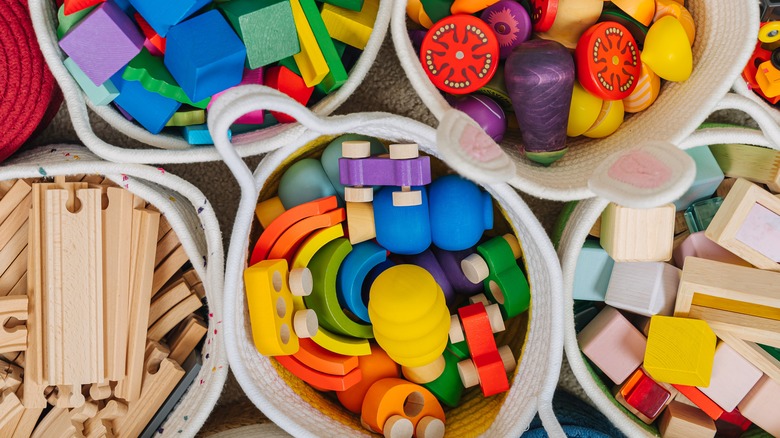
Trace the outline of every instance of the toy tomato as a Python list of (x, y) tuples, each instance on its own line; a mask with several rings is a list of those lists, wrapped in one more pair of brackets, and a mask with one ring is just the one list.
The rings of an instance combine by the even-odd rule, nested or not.
[(603, 22), (595, 25), (590, 28), (580, 37), (575, 52), (578, 80), (585, 89), (596, 96), (606, 100), (621, 100), (631, 94), (641, 73), (641, 67), (637, 45), (633, 36), (624, 26), (613, 22)]

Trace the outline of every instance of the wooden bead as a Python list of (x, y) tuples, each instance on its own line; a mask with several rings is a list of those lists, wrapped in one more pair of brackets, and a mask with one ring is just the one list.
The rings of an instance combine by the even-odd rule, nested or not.
[(715, 335), (706, 322), (694, 319), (663, 316), (652, 316), (644, 359), (644, 368), (656, 381), (668, 383), (702, 387), (710, 384), (716, 343)]
[(406, 144), (389, 144), (389, 153), (390, 159), (413, 159), (419, 157), (419, 146), (415, 143), (410, 143)]
[(711, 438), (715, 436), (716, 428), (714, 421), (703, 412), (696, 408), (676, 401), (672, 401), (661, 416), (658, 426), (662, 438)]
[(427, 365), (416, 367), (402, 367), (402, 373), (406, 379), (414, 383), (422, 384), (429, 383), (437, 379), (443, 373), (446, 363), (445, 359), (441, 356)]
[(415, 430), (415, 434), (417, 438), (443, 438), (445, 434), (445, 425), (443, 421), (434, 417), (429, 416), (423, 418), (419, 421)]
[(414, 426), (410, 420), (400, 415), (394, 415), (387, 419), (382, 430), (382, 432), (385, 438), (410, 438), (414, 436)]
[(344, 192), (344, 198), (345, 202), (352, 203), (369, 203), (373, 201), (373, 196), (374, 192), (372, 187), (345, 187)]

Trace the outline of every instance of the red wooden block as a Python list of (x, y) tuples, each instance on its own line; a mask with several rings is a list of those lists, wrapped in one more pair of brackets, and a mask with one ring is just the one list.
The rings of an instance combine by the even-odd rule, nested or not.
[(634, 373), (618, 390), (615, 399), (645, 423), (650, 424), (660, 415), (663, 410), (671, 401), (677, 392), (673, 387), (654, 381), (642, 368), (638, 368)]
[(676, 389), (714, 420), (718, 420), (724, 413), (724, 410), (700, 391), (697, 387), (682, 385), (672, 385)]
[(716, 427), (718, 431), (718, 436), (726, 438), (735, 438), (739, 437), (752, 425), (751, 421), (744, 417), (738, 409), (735, 409), (730, 412), (724, 412), (716, 422)]
[(275, 356), (275, 359), (285, 368), (293, 374), (305, 382), (320, 390), (343, 391), (357, 384), (361, 380), (362, 376), (361, 369), (357, 368), (342, 376), (327, 374), (308, 367), (293, 356)]
[(299, 351), (292, 356), (309, 368), (319, 371), (326, 374), (343, 376), (356, 369), (359, 363), (357, 356), (347, 356), (332, 352), (320, 346), (308, 338), (299, 339)]
[(143, 34), (149, 42), (163, 54), (165, 53), (166, 43), (166, 39), (160, 36), (146, 21), (140, 14), (136, 13), (135, 12), (134, 17), (141, 30)]
[(306, 218), (322, 214), (337, 208), (337, 198), (334, 196), (330, 196), (299, 205), (286, 211), (274, 220), (263, 232), (254, 247), (250, 261), (250, 266), (268, 258), (267, 256), (280, 236), (288, 229), (298, 222)]
[(458, 309), (462, 327), (471, 356), (480, 378), (480, 384), (485, 397), (509, 390), (509, 384), (506, 372), (494, 338), (488, 315), (483, 304), (478, 302)]
[[(282, 66), (276, 66), (265, 70), (264, 75), (265, 85), (271, 88), (273, 88), (286, 94), (304, 106), (307, 104), (313, 93), (315, 87), (307, 87), (302, 77), (298, 75), (286, 67)], [(275, 119), (281, 123), (291, 123), (296, 120), (292, 117), (282, 113), (271, 111)]]
[(69, 15), (87, 8), (96, 5), (105, 1), (106, 0), (65, 0), (64, 3), (65, 6), (64, 11), (64, 15)]
[(277, 240), (268, 255), (268, 259), (279, 259), (284, 258), (291, 264), (292, 258), (295, 254), (297, 249), (303, 240), (316, 230), (327, 228), (342, 222), (346, 219), (346, 214), (344, 208), (340, 208), (319, 215), (306, 218), (296, 223), (286, 230)]

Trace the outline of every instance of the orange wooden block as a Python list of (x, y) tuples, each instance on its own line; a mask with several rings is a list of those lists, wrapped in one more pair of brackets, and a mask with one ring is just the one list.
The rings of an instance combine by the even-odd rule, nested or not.
[(700, 409), (705, 412), (708, 416), (714, 420), (718, 420), (724, 412), (724, 410), (703, 393), (696, 387), (692, 386), (680, 385), (671, 385)]
[(305, 382), (321, 390), (343, 391), (357, 384), (362, 379), (362, 373), (360, 369), (355, 369), (343, 376), (327, 374), (313, 369), (305, 365), (293, 356), (275, 356), (275, 359), (285, 368), (293, 374)]
[(299, 349), (297, 353), (293, 354), (293, 357), (309, 368), (328, 374), (342, 376), (347, 374), (358, 367), (358, 356), (347, 356), (332, 352), (320, 346), (309, 338), (299, 339)]
[(287, 229), (276, 241), (268, 255), (268, 259), (285, 259), (289, 262), (291, 262), (296, 250), (302, 241), (313, 232), (317, 230), (333, 226), (344, 221), (346, 217), (344, 208), (340, 208), (335, 210), (329, 211), (323, 214), (306, 218), (296, 223)]
[(387, 353), (382, 348), (377, 345), (371, 345), (371, 354), (366, 356), (358, 356), (358, 366), (362, 373), (362, 379), (359, 383), (344, 391), (337, 392), (337, 396), (342, 405), (347, 409), (353, 413), (360, 414), (365, 396), (371, 386), (376, 382), (381, 379), (399, 376), (399, 365), (391, 359)]
[(250, 266), (268, 258), (268, 254), (280, 236), (288, 229), (301, 220), (310, 217), (322, 214), (337, 208), (337, 199), (334, 195), (299, 205), (286, 211), (274, 220), (263, 232), (254, 247), (250, 261)]
[(426, 417), (433, 417), (445, 422), (445, 414), (440, 404), (433, 394), (422, 386), (397, 378), (385, 378), (376, 382), (371, 386), (366, 394), (361, 411), (361, 420), (373, 431), (383, 431), (386, 421), (394, 416), (402, 416), (410, 421), (415, 429), (420, 420)]
[(140, 14), (136, 13), (134, 17), (137, 23), (141, 29), (144, 35), (154, 47), (158, 49), (161, 53), (165, 54), (166, 43), (166, 39), (158, 34), (147, 22)]

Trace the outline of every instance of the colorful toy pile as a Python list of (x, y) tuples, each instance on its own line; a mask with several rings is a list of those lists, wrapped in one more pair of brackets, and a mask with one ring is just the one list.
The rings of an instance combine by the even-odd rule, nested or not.
[(778, 6), (775, 1), (761, 0), (761, 24), (755, 49), (751, 58), (744, 68), (742, 75), (750, 88), (759, 96), (772, 105), (776, 105), (780, 99), (780, 23), (778, 13)]
[(445, 407), (457, 407), (465, 388), (479, 385), (485, 397), (509, 390), (508, 374), (516, 368), (515, 353), (506, 345), (500, 345), (493, 334), (505, 331), (505, 322), (529, 310), (531, 289), (518, 263), (521, 249), (514, 234), (494, 235), (493, 199), (475, 184), (455, 175), (432, 177), (430, 156), (419, 156), (416, 144), (390, 144), (388, 154), (384, 144), (373, 138), (349, 134), (334, 139), (322, 152), (321, 158), (302, 158), (288, 167), (279, 180), (278, 196), (258, 203), (257, 215), (263, 230), (254, 248), (244, 276), (254, 343), (260, 353), (274, 357), (282, 367), (320, 391), (333, 391), (346, 410), (360, 415), (364, 428), (387, 436), (432, 437), (445, 435)]
[[(215, 2), (208, 0), (185, 0), (167, 6), (153, 0), (66, 0), (60, 8), (57, 32), (60, 46), (68, 57), (63, 63), (94, 105), (114, 104), (128, 119), (136, 121), (151, 133), (158, 134), (166, 127), (178, 129), (190, 144), (211, 144), (204, 122), (211, 100), (231, 87), (248, 84), (262, 84), (286, 93), (302, 104), (312, 104), (337, 89), (347, 81), (349, 71), (367, 44), (378, 10), (379, 0), (328, 0), (321, 7), (313, 0), (235, 0)], [(234, 130), (243, 132), (293, 120), (288, 115), (258, 111), (239, 118)]]
[(696, 180), (690, 190), (675, 203), (643, 211), (610, 204), (590, 233), (601, 240), (587, 240), (578, 259), (573, 291), (577, 337), (582, 352), (596, 368), (593, 375), (616, 386), (611, 392), (619, 403), (647, 425), (655, 424), (662, 437), (688, 437), (739, 436), (753, 424), (774, 436), (780, 435), (780, 419), (774, 404), (780, 395), (780, 263), (780, 152), (753, 146), (726, 144), (687, 150), (697, 164)]
[(565, 154), (567, 137), (585, 136), (595, 138), (608, 136), (618, 129), (626, 113), (636, 113), (649, 107), (660, 93), (661, 79), (684, 82), (692, 73), (692, 49), (695, 33), (694, 19), (679, 0), (535, 0), (531, 1), (489, 0), (470, 2), (462, 0), (410, 0), (407, 6), (408, 16), (429, 31), (410, 31), (413, 40), (418, 42), (422, 66), (432, 83), (445, 94), (453, 107), (469, 114), (497, 142), (503, 138), (508, 124), (505, 112), (513, 112), (522, 136), (522, 144), (517, 147), (531, 160), (548, 166)]

